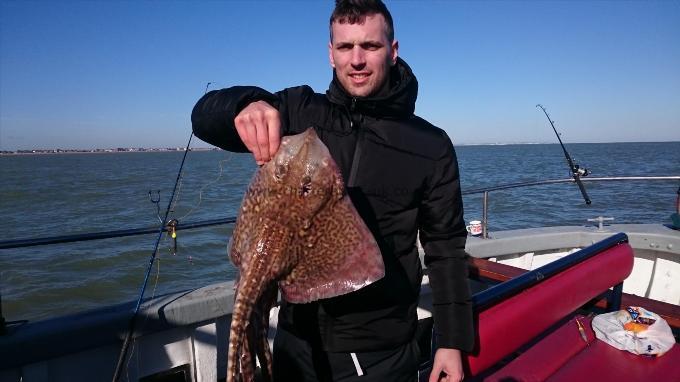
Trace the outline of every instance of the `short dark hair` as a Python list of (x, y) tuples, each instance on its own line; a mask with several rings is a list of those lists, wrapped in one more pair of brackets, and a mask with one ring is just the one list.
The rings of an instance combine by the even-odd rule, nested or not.
[(352, 24), (359, 23), (363, 23), (367, 15), (382, 14), (385, 20), (387, 27), (386, 33), (389, 41), (392, 42), (394, 39), (394, 29), (392, 16), (384, 3), (380, 0), (336, 0), (336, 4), (333, 12), (330, 18), (330, 23), (331, 39), (332, 41), (332, 25), (335, 21), (341, 24), (347, 23)]

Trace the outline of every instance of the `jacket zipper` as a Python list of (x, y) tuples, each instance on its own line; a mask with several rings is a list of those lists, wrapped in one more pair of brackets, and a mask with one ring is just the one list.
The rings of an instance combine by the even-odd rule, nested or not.
[[(357, 138), (351, 166), (350, 173), (348, 178), (347, 187), (356, 187), (356, 179), (358, 170), (358, 166), (360, 161), (363, 142), (363, 136), (364, 134), (362, 126), (357, 126)], [(350, 127), (354, 129), (354, 120), (353, 115), (356, 109), (357, 98), (353, 97), (351, 102), (350, 109)]]

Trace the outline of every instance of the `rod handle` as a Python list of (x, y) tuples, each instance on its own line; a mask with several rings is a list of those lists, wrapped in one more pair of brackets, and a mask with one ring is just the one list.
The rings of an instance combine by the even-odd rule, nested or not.
[(588, 195), (585, 188), (578, 175), (574, 175), (574, 179), (578, 186), (586, 204), (586, 205), (590, 205), (591, 204), (591, 200)]

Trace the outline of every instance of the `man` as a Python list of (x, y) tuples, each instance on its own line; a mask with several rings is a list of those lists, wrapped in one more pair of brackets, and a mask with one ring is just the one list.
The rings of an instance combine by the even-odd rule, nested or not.
[(471, 351), (474, 339), (464, 246), (466, 238), (457, 162), (452, 144), (445, 132), (413, 114), (417, 92), (417, 81), (407, 64), (398, 57), (398, 43), (394, 36), (391, 14), (380, 0), (340, 0), (336, 4), (330, 23), (331, 39), (328, 47), (333, 79), (325, 95), (315, 93), (307, 86), (289, 88), (273, 94), (257, 87), (235, 87), (207, 93), (196, 105), (192, 114), (193, 131), (201, 139), (228, 150), (252, 152), (258, 165), (269, 161), (277, 151), (282, 135), (298, 134), (313, 125), (342, 171), (348, 194), (381, 248), (386, 268), (386, 277), (354, 293), (309, 304), (283, 303), (279, 315), (279, 327), (274, 346), (274, 380), (282, 381), (415, 381), (417, 373), (419, 351), (414, 339), (417, 320), (416, 308), (423, 274), (416, 245), (416, 238), (419, 231), (432, 291), (437, 349), (430, 381), (457, 381), (463, 378), (460, 350)]

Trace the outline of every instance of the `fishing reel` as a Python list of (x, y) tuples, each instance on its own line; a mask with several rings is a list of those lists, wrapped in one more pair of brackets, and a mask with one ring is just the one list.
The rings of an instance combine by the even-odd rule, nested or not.
[(575, 164), (573, 170), (573, 175), (575, 176), (582, 177), (586, 177), (591, 174), (590, 170), (584, 167), (581, 167), (577, 164)]

